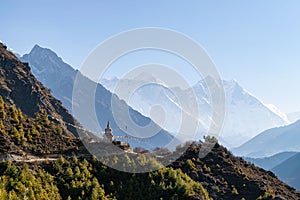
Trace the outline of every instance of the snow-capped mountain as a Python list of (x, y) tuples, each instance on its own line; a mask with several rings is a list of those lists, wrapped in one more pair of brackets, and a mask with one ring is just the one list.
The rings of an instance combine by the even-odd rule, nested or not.
[[(241, 87), (234, 79), (229, 81), (223, 81), (223, 85), (225, 93), (225, 109), (226, 107), (225, 119), (222, 132), (220, 134), (219, 140), (228, 147), (236, 147), (244, 143), (258, 134), (267, 129), (281, 126), (289, 124), (289, 120), (285, 114), (281, 112), (274, 105), (267, 105)], [(195, 95), (198, 106), (199, 115), (193, 117), (197, 118), (200, 124), (196, 138), (200, 137), (204, 134), (206, 134), (211, 123), (212, 107), (210, 96), (207, 85), (207, 80), (201, 80), (192, 87), (188, 89), (174, 88), (169, 89), (158, 84), (148, 84), (132, 92), (132, 96), (129, 100), (123, 99), (131, 106), (143, 114), (152, 118), (157, 123), (170, 132), (176, 132), (180, 126), (181, 112), (185, 112), (181, 107), (179, 102), (174, 93), (186, 95), (191, 99)], [(129, 85), (137, 84), (137, 80), (120, 80), (116, 77), (112, 79), (102, 79), (101, 84), (105, 86), (110, 91), (114, 92), (116, 85), (125, 89)], [(160, 111), (155, 114), (155, 110), (159, 106), (165, 110), (163, 117)], [(138, 82), (143, 81), (138, 79)]]
[(289, 124), (289, 122), (285, 114), (281, 112), (274, 105), (270, 110), (270, 105), (266, 105), (257, 98), (248, 92), (239, 85), (236, 81), (232, 80), (233, 81), (223, 81), (226, 97), (226, 116), (222, 136), (224, 140), (235, 146), (239, 145), (247, 141), (255, 136), (261, 132), (270, 128), (277, 127)]

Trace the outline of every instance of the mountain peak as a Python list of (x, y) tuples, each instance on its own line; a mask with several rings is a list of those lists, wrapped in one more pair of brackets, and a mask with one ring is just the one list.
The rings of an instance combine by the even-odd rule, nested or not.
[[(8, 102), (14, 104), (30, 117), (34, 117), (36, 112), (41, 112), (43, 109), (48, 115), (55, 116), (60, 119), (69, 123), (74, 124), (75, 119), (71, 116), (69, 112), (63, 107), (62, 103), (53, 97), (48, 89), (43, 86), (33, 75), (30, 69), (27, 64), (22, 63), (12, 52), (8, 51), (6, 45), (0, 45), (0, 77), (1, 81), (0, 94), (3, 98), (5, 102)], [(68, 128), (75, 134), (76, 129), (72, 128)], [(71, 133), (66, 128), (66, 133), (71, 135)]]
[(37, 44), (36, 43), (32, 49), (33, 50), (44, 49), (42, 47)]
[(37, 44), (32, 48), (32, 49), (29, 54), (27, 54), (23, 55), (20, 59), (24, 62), (28, 62), (29, 63), (31, 68), (34, 75), (40, 78), (40, 80), (43, 84), (48, 85), (43, 81), (47, 78), (39, 77), (39, 72), (40, 74), (42, 71), (46, 71), (47, 76), (52, 76), (56, 77), (57, 73), (61, 73), (68, 74), (65, 72), (70, 72), (70, 74), (73, 70), (72, 67), (67, 64), (53, 51), (51, 49), (42, 47)]
[(37, 44), (32, 48), (32, 49), (29, 54), (31, 56), (36, 55), (34, 56), (39, 55), (45, 55), (53, 57), (60, 59), (57, 54), (53, 51), (51, 49), (42, 47)]
[(226, 88), (226, 86), (232, 88), (242, 88), (242, 87), (238, 82), (236, 79), (232, 79), (228, 80), (223, 80), (223, 84)]

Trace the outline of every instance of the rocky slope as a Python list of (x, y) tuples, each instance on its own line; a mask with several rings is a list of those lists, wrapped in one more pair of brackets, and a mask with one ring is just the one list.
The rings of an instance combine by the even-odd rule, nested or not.
[[(54, 98), (51, 94), (50, 90), (43, 86), (41, 82), (36, 79), (31, 72), (28, 63), (23, 63), (11, 52), (6, 49), (6, 46), (0, 43), (0, 94), (5, 102), (12, 104), (14, 104), (24, 112), (27, 116), (34, 117), (34, 113), (44, 110), (51, 116), (55, 117), (69, 123), (74, 124), (74, 118), (70, 114), (64, 107), (61, 102)], [(76, 129), (69, 127), (64, 127), (64, 133), (68, 135), (76, 134)]]
[(199, 153), (205, 149), (204, 144), (199, 144), (193, 143), (189, 149), (185, 152), (183, 156), (170, 166), (175, 168), (179, 168), (194, 180), (200, 182), (208, 192), (213, 199), (293, 199), (300, 199), (300, 193), (291, 187), (279, 180), (272, 172), (261, 169), (240, 158), (234, 156), (225, 148), (217, 144), (215, 146), (212, 150), (206, 157), (199, 159)]
[(24, 114), (23, 114), (21, 110), (10, 104), (4, 102), (1, 96), (0, 97), (0, 158), (5, 158), (9, 155), (15, 155), (23, 157), (32, 156), (40, 156), (52, 154), (64, 154), (72, 152), (77, 152), (78, 148), (79, 140), (73, 137), (68, 137), (63, 135), (63, 130), (60, 124), (56, 124), (48, 119), (48, 115), (44, 111), (41, 113), (36, 113), (35, 118), (31, 118)]

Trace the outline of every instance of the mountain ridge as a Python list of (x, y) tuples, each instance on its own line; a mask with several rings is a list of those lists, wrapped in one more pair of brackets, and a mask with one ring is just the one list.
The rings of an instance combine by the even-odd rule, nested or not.
[[(270, 128), (283, 126), (290, 123), (289, 122), (286, 115), (273, 106), (266, 105), (256, 97), (240, 86), (238, 82), (234, 80), (227, 81), (223, 80), (224, 90), (225, 88), (226, 106), (225, 120), (223, 130), (220, 134), (219, 140), (223, 141), (222, 145), (227, 143), (227, 147), (237, 147), (261, 132)], [(181, 108), (173, 104), (173, 99), (169, 99), (167, 93), (162, 91), (167, 89), (151, 87), (148, 85), (143, 88), (139, 88), (131, 97), (128, 104), (142, 113), (147, 116), (150, 116), (151, 106), (160, 105), (165, 106), (170, 114), (170, 122), (179, 121)], [(192, 88), (184, 90), (177, 88), (171, 88), (175, 93), (189, 95), (193, 98), (193, 94), (195, 94), (201, 116), (194, 118), (198, 118), (202, 125), (198, 132), (200, 133), (198, 137), (202, 138), (201, 133), (207, 132), (208, 128), (211, 123), (212, 107), (206, 81), (204, 79), (197, 82)], [(109, 90), (113, 92), (117, 84), (122, 89), (123, 86), (125, 91), (128, 84), (135, 85), (142, 81), (138, 80), (120, 80), (115, 77), (112, 79), (103, 79), (99, 82)], [(171, 125), (165, 129), (172, 132), (175, 126)]]
[(233, 149), (233, 152), (237, 155), (251, 157), (255, 158), (271, 156), (277, 153), (288, 151), (295, 151), (299, 153), (300, 149), (298, 141), (300, 140), (300, 135), (298, 134), (300, 129), (300, 119), (298, 121), (292, 124), (285, 126), (277, 128), (273, 128), (265, 131), (261, 133), (244, 144), (237, 148)]
[(298, 153), (283, 162), (272, 169), (280, 179), (284, 181), (288, 184), (297, 189), (300, 190), (300, 177), (299, 173), (300, 167), (300, 153)]
[(256, 158), (244, 157), (244, 159), (256, 165), (257, 166), (262, 168), (266, 170), (270, 170), (277, 166), (298, 153), (299, 152), (284, 152), (280, 153), (273, 155), (269, 157), (260, 158)]
[[(51, 116), (55, 117), (63, 121), (67, 122), (71, 124), (79, 124), (73, 117), (65, 108), (62, 103), (53, 97), (49, 89), (43, 86), (41, 82), (36, 79), (33, 75), (29, 66), (28, 63), (22, 63), (12, 52), (8, 51), (6, 46), (0, 43), (0, 65), (2, 66), (0, 69), (0, 94), (5, 102), (9, 103), (14, 104), (19, 108), (27, 115), (34, 118), (36, 112), (40, 112), (44, 110)], [(68, 135), (77, 135), (76, 129), (70, 126), (64, 126), (64, 133)]]
[[(34, 74), (43, 84), (51, 89), (55, 97), (61, 100), (68, 110), (72, 113), (73, 106), (78, 106), (76, 107), (79, 111), (81, 105), (83, 105), (89, 97), (88, 92), (82, 89), (80, 97), (77, 102), (72, 102), (74, 83), (75, 79), (77, 78), (81, 79), (83, 84), (82, 88), (96, 88), (95, 99), (95, 109), (97, 117), (96, 122), (84, 116), (89, 116), (88, 112), (93, 112), (91, 111), (83, 110), (83, 116), (76, 116), (83, 126), (92, 131), (95, 132), (103, 131), (106, 126), (107, 121), (110, 120), (112, 128), (118, 130), (117, 135), (125, 136), (126, 134), (123, 130), (126, 126), (120, 128), (114, 118), (111, 108), (111, 102), (113, 99), (118, 107), (117, 111), (120, 116), (127, 112), (128, 108), (131, 119), (138, 125), (143, 127), (150, 123), (151, 119), (142, 115), (128, 106), (125, 102), (120, 100), (117, 96), (111, 93), (101, 85), (94, 82), (86, 77), (66, 63), (54, 52), (52, 50), (35, 45), (32, 51), (28, 54), (23, 55), (20, 59), (24, 62), (28, 62), (31, 67)], [(175, 138), (162, 128), (158, 133), (158, 134), (149, 138), (149, 143), (144, 145), (146, 148), (151, 149), (155, 148), (156, 146), (160, 147), (168, 144), (168, 143)], [(136, 141), (130, 141), (132, 146), (137, 146), (142, 144)], [(94, 125), (99, 123), (102, 130), (98, 130), (97, 126)], [(136, 130), (128, 130), (133, 132)]]

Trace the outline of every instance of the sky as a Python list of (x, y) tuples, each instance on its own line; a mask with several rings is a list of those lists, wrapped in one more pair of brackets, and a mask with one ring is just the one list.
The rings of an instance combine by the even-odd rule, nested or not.
[(93, 0), (85, 1), (31, 0), (23, 1), (1, 0), (0, 5), (0, 39), (16, 52), (22, 55), (29, 52), (35, 44), (52, 49), (66, 62), (78, 69), (94, 48), (108, 38), (121, 32), (135, 28), (152, 27), (168, 28), (185, 34), (197, 42), (204, 48), (215, 64), (220, 74), (223, 79), (235, 79), (247, 90), (266, 103), (274, 104), (282, 111), (287, 113), (296, 111), (300, 111), (300, 54), (300, 1), (296, 0), (246, 0), (242, 1), (236, 0), (217, 1), (213, 0), (206, 1), (198, 0), (190, 1), (168, 0), (160, 1), (156, 0), (148, 1), (135, 0), (121, 1), (99, 1)]

